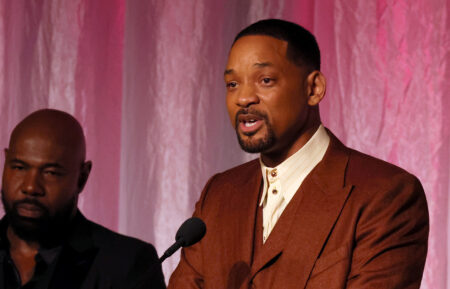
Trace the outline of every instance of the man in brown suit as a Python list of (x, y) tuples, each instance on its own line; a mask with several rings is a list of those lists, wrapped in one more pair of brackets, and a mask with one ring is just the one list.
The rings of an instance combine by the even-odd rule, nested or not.
[(203, 219), (207, 226), (207, 232), (203, 240), (192, 247), (183, 249), (180, 263), (170, 279), (169, 288), (355, 288), (419, 288), (425, 263), (429, 227), (426, 199), (421, 185), (417, 178), (398, 167), (345, 147), (333, 134), (321, 125), (318, 105), (325, 93), (325, 79), (320, 70), (320, 53), (313, 35), (298, 25), (284, 21), (271, 19), (258, 22), (247, 27), (237, 35), (230, 52), (225, 73), (228, 111), (242, 148), (249, 152), (261, 152), (260, 158), (214, 176), (207, 183), (196, 206), (194, 215)]

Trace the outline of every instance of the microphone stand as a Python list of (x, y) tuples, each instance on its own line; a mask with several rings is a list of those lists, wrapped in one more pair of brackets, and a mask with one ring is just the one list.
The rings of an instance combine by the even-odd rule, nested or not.
[(184, 243), (184, 241), (181, 237), (180, 239), (176, 241), (173, 245), (169, 247), (159, 259), (160, 263), (161, 263), (166, 259), (169, 257), (179, 249)]

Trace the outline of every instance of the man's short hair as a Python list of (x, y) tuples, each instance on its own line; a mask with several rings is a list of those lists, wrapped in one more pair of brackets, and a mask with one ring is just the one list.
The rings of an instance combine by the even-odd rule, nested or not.
[(309, 31), (297, 24), (279, 19), (265, 19), (252, 24), (238, 33), (234, 40), (233, 44), (241, 37), (253, 35), (264, 35), (273, 37), (288, 42), (287, 54), (287, 58), (297, 65), (300, 66), (305, 66), (311, 71), (316, 70), (320, 70), (320, 51), (315, 38)]

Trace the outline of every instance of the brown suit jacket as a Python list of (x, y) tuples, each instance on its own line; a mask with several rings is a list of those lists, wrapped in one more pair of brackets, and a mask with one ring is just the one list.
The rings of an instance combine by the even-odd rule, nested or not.
[(247, 288), (328, 288), (367, 288), (406, 289), (419, 288), (426, 256), (429, 226), (426, 199), (420, 182), (412, 175), (393, 165), (347, 148), (331, 134), (331, 143), (323, 159), (307, 177), (281, 216), (265, 244), (254, 253), (255, 225), (262, 180), (259, 162), (255, 160), (214, 176), (207, 183), (197, 204), (194, 215), (204, 219), (208, 230), (203, 240), (194, 246), (182, 250), (180, 263), (170, 279), (168, 288), (212, 288), (216, 289)]

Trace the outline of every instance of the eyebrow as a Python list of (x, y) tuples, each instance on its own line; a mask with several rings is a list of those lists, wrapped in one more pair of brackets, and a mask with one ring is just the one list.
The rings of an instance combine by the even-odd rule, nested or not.
[[(53, 163), (47, 163), (42, 166), (44, 168), (53, 167), (57, 168), (64, 169), (64, 168), (65, 167), (60, 164), (55, 162)], [(29, 164), (26, 162), (16, 158), (12, 158), (14, 159), (9, 160), (9, 163), (20, 163), (20, 164), (28, 166)]]
[[(260, 63), (256, 63), (252, 65), (257, 68), (261, 68), (273, 66), (273, 63), (269, 62), (264, 62)], [(230, 74), (234, 73), (234, 70), (232, 69), (226, 69), (224, 73), (225, 76)]]
[(63, 169), (65, 168), (61, 165), (57, 163), (47, 163), (42, 167), (46, 168), (51, 167), (60, 168), (58, 169)]
[(264, 62), (262, 63), (255, 63), (253, 66), (260, 68), (269, 67), (269, 66), (273, 66), (273, 63), (269, 62)]
[(20, 163), (24, 165), (27, 165), (27, 163), (19, 159), (15, 158), (11, 159), (7, 162), (10, 163)]
[(224, 73), (224, 75), (228, 75), (233, 73), (235, 71), (232, 69), (226, 69)]

